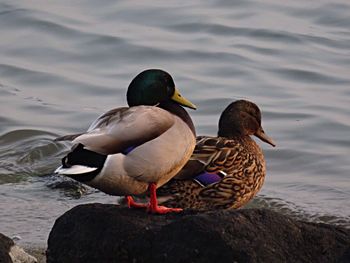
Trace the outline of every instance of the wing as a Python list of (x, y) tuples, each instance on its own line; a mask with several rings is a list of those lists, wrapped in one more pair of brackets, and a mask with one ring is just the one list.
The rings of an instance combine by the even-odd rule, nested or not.
[(72, 135), (67, 138), (74, 138), (73, 143), (80, 143), (84, 145), (84, 148), (101, 154), (111, 154), (118, 153), (131, 146), (135, 146), (140, 145), (157, 137), (170, 128), (174, 123), (174, 117), (166, 111), (153, 106), (139, 106), (135, 107), (123, 107), (114, 109), (107, 112), (101, 116), (91, 124), (87, 132), (80, 135)]
[(240, 144), (233, 140), (226, 139), (221, 137), (198, 136), (197, 141), (195, 149), (189, 161), (188, 162), (175, 178), (176, 179), (184, 179), (193, 178), (202, 172), (215, 173), (220, 171), (224, 171), (232, 166), (239, 152), (242, 150)]
[(79, 136), (85, 133), (80, 133), (78, 134), (74, 134), (66, 135), (59, 137), (53, 140), (56, 141), (72, 141)]
[[(232, 206), (236, 199), (234, 194), (240, 191), (232, 190), (241, 187), (240, 180), (246, 166), (254, 162), (249, 157), (247, 162), (245, 159), (246, 151), (239, 141), (220, 137), (211, 137), (203, 136), (197, 138), (197, 142), (196, 147), (189, 161), (176, 177), (163, 186), (158, 189), (157, 194), (162, 205), (174, 207), (201, 209), (210, 209), (226, 207), (227, 208)], [(207, 174), (215, 176), (213, 182), (210, 182), (211, 178)], [(220, 176), (218, 181), (215, 175)]]

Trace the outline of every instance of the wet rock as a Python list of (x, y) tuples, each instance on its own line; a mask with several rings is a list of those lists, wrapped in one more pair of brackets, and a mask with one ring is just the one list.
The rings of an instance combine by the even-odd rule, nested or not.
[(48, 239), (47, 261), (52, 263), (61, 262), (162, 262), (172, 263), (185, 262), (301, 262), (350, 262), (350, 234), (349, 230), (330, 225), (296, 221), (286, 216), (264, 209), (248, 209), (229, 211), (219, 211), (203, 213), (188, 211), (178, 214), (172, 214), (163, 216), (146, 214), (143, 210), (138, 210), (119, 207), (115, 205), (93, 204), (88, 204), (75, 207), (57, 219)]
[(6, 236), (0, 233), (0, 262), (3, 263), (35, 263), (37, 262), (36, 258), (35, 258), (27, 253), (21, 248), (18, 246), (14, 244), (13, 240)]
[(89, 193), (89, 188), (88, 188), (84, 185), (74, 180), (61, 176), (59, 176), (55, 175), (55, 176), (46, 186), (52, 189), (57, 189), (62, 191), (65, 196), (70, 197), (77, 199), (81, 198), (84, 194), (85, 195)]

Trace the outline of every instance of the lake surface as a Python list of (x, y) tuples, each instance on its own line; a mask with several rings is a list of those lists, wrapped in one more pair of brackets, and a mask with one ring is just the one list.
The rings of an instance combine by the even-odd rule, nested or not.
[(265, 207), (309, 221), (332, 223), (350, 227), (350, 5), (347, 0), (325, 1), (257, 1), (253, 0), (193, 1), (66, 1), (34, 1), (2, 0), (0, 6), (0, 232), (16, 238), (22, 245), (45, 246), (48, 234), (56, 218), (77, 204), (92, 202), (116, 203), (119, 199), (73, 183), (65, 178), (52, 175), (52, 171), (60, 164), (60, 159), (71, 145), (52, 142), (55, 137), (85, 130), (96, 117), (109, 109), (126, 104), (125, 94), (128, 84), (135, 75), (146, 68), (161, 68), (171, 73), (180, 91), (198, 106), (198, 111), (191, 111), (199, 135), (216, 135), (219, 114), (231, 101), (244, 98), (256, 102), (263, 111), (263, 128), (277, 142), (275, 149), (259, 141), (265, 152), (268, 172), (263, 189), (249, 207)]

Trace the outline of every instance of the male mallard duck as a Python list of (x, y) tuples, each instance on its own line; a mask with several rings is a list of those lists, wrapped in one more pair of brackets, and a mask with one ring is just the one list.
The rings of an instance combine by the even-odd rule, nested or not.
[[(128, 88), (127, 95), (127, 100), (129, 107), (124, 107), (113, 109), (105, 113), (92, 123), (86, 133), (64, 136), (56, 140), (70, 140), (75, 144), (72, 149), (62, 160), (62, 166), (56, 169), (55, 173), (62, 174), (112, 195), (123, 195), (127, 196), (128, 205), (136, 207), (146, 207), (150, 213), (164, 213), (182, 210), (158, 206), (156, 194), (156, 189), (168, 181), (179, 172), (189, 159), (195, 146), (195, 130), (190, 116), (180, 105), (195, 109), (195, 105), (180, 95), (171, 76), (166, 71), (151, 69), (142, 72), (133, 79)], [(142, 194), (148, 190), (150, 191), (150, 201), (147, 206), (135, 203), (130, 195)]]
[(159, 201), (166, 206), (197, 209), (200, 210), (238, 208), (247, 203), (262, 187), (266, 173), (265, 162), (262, 150), (249, 135), (255, 135), (263, 141), (275, 147), (275, 143), (265, 133), (261, 126), (261, 113), (257, 105), (249, 101), (243, 100), (239, 100), (230, 104), (223, 112), (220, 118), (219, 123), (218, 137), (201, 136), (197, 138), (197, 143), (194, 151), (189, 161), (184, 167), (178, 175), (158, 190)]

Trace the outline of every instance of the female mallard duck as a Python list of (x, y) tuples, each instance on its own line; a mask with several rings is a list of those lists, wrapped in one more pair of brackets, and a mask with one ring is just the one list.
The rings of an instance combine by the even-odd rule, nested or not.
[[(164, 184), (179, 172), (189, 159), (195, 146), (195, 130), (190, 116), (180, 105), (195, 109), (195, 105), (180, 95), (171, 76), (162, 70), (146, 70), (135, 77), (129, 85), (127, 93), (127, 100), (129, 107), (124, 107), (113, 109), (105, 113), (92, 123), (86, 133), (64, 136), (56, 140), (71, 140), (75, 144), (70, 152), (62, 160), (62, 166), (56, 169), (56, 173), (65, 175), (112, 195), (123, 195), (127, 196), (128, 205), (136, 207), (146, 207), (150, 213), (164, 213), (182, 210), (158, 206), (156, 194), (156, 188)], [(142, 194), (148, 190), (150, 191), (150, 201), (148, 205), (143, 205), (135, 203), (130, 195)]]
[(262, 187), (266, 173), (265, 162), (262, 150), (249, 135), (255, 135), (263, 141), (275, 146), (274, 142), (265, 133), (261, 126), (261, 113), (257, 105), (251, 102), (244, 100), (239, 100), (230, 104), (223, 112), (219, 121), (219, 126), (218, 137), (201, 136), (197, 138), (197, 143), (191, 158), (178, 175), (158, 190), (158, 195), (162, 204), (172, 207), (190, 208), (201, 210), (239, 208), (248, 202)]

